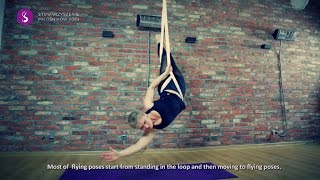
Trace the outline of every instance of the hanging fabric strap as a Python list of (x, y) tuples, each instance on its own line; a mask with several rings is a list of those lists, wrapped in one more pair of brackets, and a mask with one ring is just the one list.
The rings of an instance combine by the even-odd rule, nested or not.
[[(167, 66), (171, 66), (171, 62), (170, 55), (171, 51), (170, 50), (169, 33), (168, 28), (167, 9), (167, 5), (166, 0), (163, 0), (162, 10), (161, 23), (161, 31), (160, 50), (160, 63), (161, 65), (161, 61), (163, 52), (163, 47), (164, 39), (165, 37), (166, 52), (167, 62)], [(169, 84), (172, 79), (178, 91), (177, 95), (183, 100), (184, 100), (184, 98), (179, 85), (172, 71), (171, 70), (169, 76), (163, 84), (160, 90), (160, 92), (163, 92), (164, 88)]]

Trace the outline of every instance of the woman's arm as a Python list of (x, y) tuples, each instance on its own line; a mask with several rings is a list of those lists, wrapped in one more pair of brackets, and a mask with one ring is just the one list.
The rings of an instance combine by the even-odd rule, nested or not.
[(151, 86), (149, 86), (146, 93), (144, 100), (144, 106), (145, 110), (147, 110), (151, 108), (152, 106), (153, 108), (154, 102), (153, 104), (154, 100), (154, 88), (151, 88)]
[(167, 67), (165, 72), (163, 73), (155, 79), (153, 81), (148, 88), (146, 95), (144, 99), (144, 105), (145, 109), (149, 109), (153, 106), (154, 98), (154, 89), (157, 88), (160, 83), (168, 76), (170, 71), (172, 71), (172, 67)]
[(133, 145), (119, 152), (121, 156), (121, 157), (133, 154), (134, 153), (138, 152), (144, 148), (149, 144), (151, 143), (155, 135), (156, 130), (146, 130), (143, 135), (136, 144)]
[(150, 130), (146, 130), (143, 135), (137, 143), (121, 151), (117, 151), (109, 147), (110, 151), (102, 154), (102, 158), (106, 159), (108, 161), (114, 161), (122, 157), (130, 155), (134, 153), (138, 152), (148, 145), (153, 139), (155, 135), (156, 130), (152, 129)]
[(169, 75), (170, 71), (172, 71), (172, 67), (166, 67), (165, 73), (164, 71), (160, 76), (159, 76), (155, 79), (153, 80), (149, 87), (150, 88), (154, 89), (164, 80), (165, 80), (168, 75)]

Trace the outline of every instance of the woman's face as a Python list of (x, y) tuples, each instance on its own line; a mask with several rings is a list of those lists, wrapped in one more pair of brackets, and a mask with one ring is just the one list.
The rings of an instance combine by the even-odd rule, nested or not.
[(137, 124), (137, 128), (141, 129), (142, 130), (152, 129), (153, 127), (153, 122), (152, 122), (150, 117), (148, 117), (145, 113), (145, 115), (138, 119)]

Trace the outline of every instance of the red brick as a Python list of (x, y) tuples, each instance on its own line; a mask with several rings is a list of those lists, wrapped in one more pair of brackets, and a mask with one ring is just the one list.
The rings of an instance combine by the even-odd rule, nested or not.
[(88, 131), (72, 131), (72, 135), (88, 135), (89, 134)]
[(68, 70), (79, 70), (80, 68), (80, 66), (66, 66), (65, 69)]

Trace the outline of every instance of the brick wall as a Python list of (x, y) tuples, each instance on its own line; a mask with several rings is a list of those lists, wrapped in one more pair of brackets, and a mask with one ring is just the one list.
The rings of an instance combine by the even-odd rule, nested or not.
[[(125, 122), (125, 114), (132, 110), (141, 108), (147, 84), (148, 32), (138, 30), (135, 24), (136, 14), (161, 15), (162, 1), (105, 1), (65, 0), (58, 4), (51, 1), (17, 1), (6, 2), (3, 36), (3, 48), (1, 52), (1, 72), (0, 117), (1, 151), (60, 150), (102, 150), (108, 147), (123, 148), (135, 143), (141, 135), (141, 131), (130, 128)], [(175, 148), (303, 140), (310, 140), (319, 138), (320, 109), (319, 104), (320, 70), (320, 51), (319, 6), (311, 1), (305, 10), (299, 11), (292, 10), (287, 0), (256, 0), (242, 1), (238, 0), (194, 1), (173, 0), (168, 2), (170, 38), (173, 56), (185, 75), (188, 88), (187, 96), (188, 106), (170, 127), (158, 134), (151, 148)], [(271, 130), (282, 130), (284, 126), (281, 110), (277, 53), (281, 43), (270, 36), (276, 28), (294, 29), (298, 32), (296, 40), (282, 42), (281, 53), (283, 82), (288, 128), (288, 135), (283, 138), (270, 135)], [(17, 24), (16, 14), (20, 8), (30, 8), (34, 15), (34, 22), (27, 27)], [(157, 76), (159, 67), (154, 37), (155, 33), (151, 31), (151, 80)], [(55, 21), (39, 17), (46, 12), (55, 12), (72, 13), (74, 19), (62, 19)], [(103, 30), (111, 30), (115, 33), (115, 38), (105, 38), (101, 36)], [(197, 44), (185, 44), (184, 39), (188, 36), (197, 37)], [(260, 50), (260, 44), (272, 44), (272, 50)], [(122, 140), (121, 135), (128, 135), (128, 140)]]

